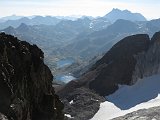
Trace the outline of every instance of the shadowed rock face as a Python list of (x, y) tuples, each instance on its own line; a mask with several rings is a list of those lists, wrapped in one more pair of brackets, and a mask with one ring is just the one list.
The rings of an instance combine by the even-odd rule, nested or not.
[(148, 36), (149, 35), (135, 35), (127, 37), (122, 40), (112, 47), (109, 52), (106, 53), (103, 58), (98, 61), (97, 62), (92, 68), (89, 72), (93, 71), (97, 71), (91, 76), (95, 76), (91, 79), (88, 79), (89, 83), (88, 81), (89, 88), (94, 90), (101, 95), (108, 95), (112, 93), (116, 90), (118, 89), (118, 84), (123, 84), (128, 85), (133, 84), (139, 79), (160, 73), (160, 32), (156, 32), (158, 33), (155, 33), (151, 39), (151, 41)]
[(154, 34), (151, 40), (151, 43), (149, 49), (147, 51), (140, 54), (135, 57), (137, 61), (137, 63), (135, 67), (135, 70), (132, 77), (133, 83), (135, 83), (138, 79), (150, 76), (157, 74), (159, 74), (160, 72), (160, 32), (158, 32)]
[(52, 86), (52, 81), (53, 77), (48, 67), (44, 64), (43, 59), (43, 52), (35, 45), (31, 45), (28, 43), (24, 41), (20, 41), (16, 38), (10, 35), (6, 35), (5, 33), (1, 33), (0, 36), (0, 97), (1, 95), (0, 104), (0, 112), (1, 112), (6, 115), (9, 119), (18, 120), (61, 120), (63, 119), (62, 108), (63, 110), (63, 105), (60, 101), (57, 95), (54, 94), (54, 90)]
[[(118, 84), (125, 84), (129, 85), (131, 83), (132, 79), (132, 75), (134, 70), (135, 70), (136, 60), (134, 57), (137, 54), (147, 50), (149, 46), (150, 40), (148, 35), (144, 34), (138, 34), (140, 35), (135, 35), (127, 37), (123, 39), (115, 45), (105, 54), (103, 58), (98, 61), (97, 62), (93, 67), (91, 70), (95, 70), (98, 71), (96, 76), (89, 84), (89, 88), (94, 90), (101, 95), (108, 95), (114, 92), (118, 89)], [(102, 66), (104, 67), (99, 67)]]

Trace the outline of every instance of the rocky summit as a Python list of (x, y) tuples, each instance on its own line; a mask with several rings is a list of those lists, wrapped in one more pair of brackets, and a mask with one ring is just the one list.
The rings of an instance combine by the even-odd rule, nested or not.
[(59, 97), (55, 94), (54, 89), (52, 86), (52, 81), (53, 77), (48, 67), (44, 64), (43, 59), (44, 58), (43, 53), (36, 45), (31, 45), (27, 42), (18, 40), (17, 38), (10, 35), (6, 35), (5, 33), (0, 33), (0, 97), (1, 95), (0, 104), (0, 119), (7, 120), (7, 119), (12, 120), (62, 120), (64, 115), (62, 114), (63, 105), (59, 99)]

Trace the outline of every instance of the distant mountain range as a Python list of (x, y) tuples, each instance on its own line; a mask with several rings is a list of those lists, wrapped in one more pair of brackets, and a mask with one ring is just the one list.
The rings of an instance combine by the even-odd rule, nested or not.
[[(0, 18), (0, 29), (3, 29), (9, 26), (16, 27), (17, 27), (22, 23), (24, 23), (28, 25), (38, 25), (42, 24), (49, 25), (54, 25), (58, 23), (62, 20), (76, 20), (81, 17), (82, 18), (87, 17), (92, 20), (92, 19), (96, 19), (95, 21), (99, 20), (99, 19), (88, 16), (44, 16), (46, 17), (40, 16), (30, 16), (26, 17), (13, 15), (12, 16), (8, 16), (6, 17)], [(117, 9), (113, 9), (112, 11), (107, 14), (103, 17), (100, 18), (105, 19), (106, 19), (105, 22), (107, 19), (107, 23), (108, 21), (112, 23), (119, 19), (122, 19), (134, 21), (146, 21), (146, 18), (142, 15), (139, 13), (133, 13), (127, 10), (122, 10), (124, 11)], [(92, 28), (92, 25), (91, 26)]]
[(146, 33), (150, 35), (151, 36), (156, 32), (160, 30), (160, 27), (155, 25), (160, 23), (160, 21), (159, 19), (150, 21), (139, 22), (135, 22), (127, 20), (119, 19), (117, 21), (98, 31), (93, 31), (92, 33), (88, 34), (85, 35), (85, 34), (78, 36), (74, 39), (72, 43), (60, 48), (55, 51), (54, 50), (52, 55), (56, 55), (57, 54), (56, 52), (58, 51), (58, 54), (62, 54), (62, 56), (72, 56), (79, 57), (83, 59), (87, 59), (91, 57), (91, 56), (95, 56), (97, 54), (103, 53), (110, 49), (111, 47), (121, 39), (129, 35), (141, 33)]
[(8, 16), (0, 18), (0, 22), (4, 22), (8, 20), (16, 20), (22, 18), (24, 16), (20, 16), (13, 15), (9, 16)]
[[(68, 57), (72, 57), (82, 64), (82, 63), (87, 61), (90, 64), (89, 60), (93, 58), (100, 58), (94, 56), (101, 56), (107, 51), (115, 44), (121, 39), (129, 35), (141, 33), (146, 33), (152, 36), (156, 32), (160, 30), (159, 23), (160, 25), (160, 19), (148, 21), (142, 20), (136, 17), (132, 20), (125, 20), (131, 17), (121, 19), (123, 15), (118, 17), (118, 16), (114, 17), (116, 21), (114, 22), (109, 20), (106, 16), (113, 14), (117, 11), (121, 14), (129, 14), (133, 16), (136, 14), (126, 10), (122, 11), (117, 9), (113, 9), (112, 11), (103, 17), (93, 18), (85, 16), (75, 20), (69, 20), (62, 17), (60, 18), (48, 16), (44, 17), (40, 16), (35, 16), (32, 18), (23, 17), (19, 19), (13, 20), (9, 20), (5, 22), (0, 23), (0, 28), (5, 28), (0, 30), (13, 35), (14, 35), (23, 40), (25, 40), (33, 44), (37, 44), (42, 50), (44, 50), (47, 61), (47, 65), (48, 63), (52, 70), (55, 68), (54, 62), (58, 59)], [(82, 66), (80, 68), (76, 67), (79, 71)], [(86, 63), (84, 65), (91, 66)]]
[[(24, 16), (10, 15), (12, 16), (8, 16), (2, 17), (0, 18), (0, 22), (4, 22), (8, 20), (16, 20), (26, 17), (30, 19), (31, 19), (35, 17), (40, 16), (40, 15)], [(75, 20), (79, 18), (84, 17), (84, 16), (77, 15), (73, 15), (71, 16), (47, 16), (50, 17), (55, 17), (59, 19), (73, 20)], [(46, 15), (45, 17), (47, 17)], [(90, 18), (92, 18), (91, 16)], [(89, 16), (88, 15), (88, 17), (89, 17)]]
[(24, 17), (20, 17), (20, 19), (8, 20), (4, 22), (1, 22), (0, 24), (0, 28), (3, 29), (9, 26), (16, 27), (17, 27), (22, 23), (24, 23), (28, 25), (42, 25), (40, 24), (49, 25), (54, 25), (61, 21), (61, 20), (55, 17), (47, 16), (46, 17), (40, 16), (36, 16), (32, 18)]
[[(18, 27), (14, 28), (15, 27), (10, 26), (0, 31), (3, 31), (9, 34), (15, 35), (16, 36), (33, 44), (35, 44), (39, 45), (47, 54), (50, 50), (51, 52), (53, 51), (49, 48), (55, 49), (63, 46), (69, 43), (70, 41), (81, 33), (87, 31), (91, 31), (89, 27), (90, 22), (91, 20), (87, 18), (83, 18), (85, 19), (79, 19), (75, 21), (67, 20), (63, 20), (58, 23), (59, 24), (53, 25), (47, 25), (43, 24), (35, 25), (28, 25), (21, 19), (24, 23), (21, 23)], [(43, 20), (43, 17), (37, 17), (31, 20), (37, 21), (35, 20), (42, 18)], [(28, 20), (30, 19), (26, 18), (24, 19)], [(42, 22), (44, 21), (39, 21)]]

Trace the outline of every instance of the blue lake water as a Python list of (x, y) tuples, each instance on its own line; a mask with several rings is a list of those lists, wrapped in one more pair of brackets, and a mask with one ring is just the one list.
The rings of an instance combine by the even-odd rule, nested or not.
[[(73, 58), (64, 58), (66, 59), (62, 59), (57, 62), (57, 68), (64, 69), (62, 68), (73, 64), (75, 61)], [(61, 81), (67, 83), (72, 80), (77, 79), (69, 73), (67, 74), (60, 74), (55, 76), (55, 78), (56, 80)]]
[(66, 83), (70, 82), (72, 80), (77, 79), (71, 75), (58, 75), (54, 77), (56, 78), (54, 79), (65, 82)]
[(65, 58), (67, 59), (62, 59), (57, 62), (57, 68), (61, 68), (67, 66), (68, 66), (74, 63), (76, 61), (72, 58)]

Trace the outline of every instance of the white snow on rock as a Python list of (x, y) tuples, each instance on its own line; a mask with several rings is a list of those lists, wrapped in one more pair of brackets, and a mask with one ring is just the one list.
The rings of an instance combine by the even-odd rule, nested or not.
[(68, 103), (73, 104), (73, 100), (72, 100)]
[(122, 116), (128, 113), (139, 110), (140, 109), (146, 109), (151, 107), (160, 106), (160, 75), (155, 75), (142, 79), (138, 80), (136, 84), (132, 86), (123, 85), (114, 93), (108, 96), (106, 96), (107, 101), (100, 104), (100, 108), (99, 110), (91, 120), (107, 120), (112, 119), (117, 117)]
[(65, 114), (63, 115), (69, 118), (73, 118), (75, 118), (70, 116), (72, 115), (69, 114)]

